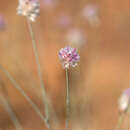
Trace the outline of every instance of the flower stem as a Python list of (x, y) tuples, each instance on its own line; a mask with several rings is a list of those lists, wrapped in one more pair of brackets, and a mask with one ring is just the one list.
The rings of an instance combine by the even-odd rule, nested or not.
[(66, 128), (65, 126), (66, 130), (68, 130), (69, 126), (69, 115), (70, 107), (69, 109), (70, 105), (69, 94), (69, 80), (68, 73), (68, 69), (66, 69), (66, 126), (65, 124)]
[(50, 126), (49, 126), (47, 121), (45, 117), (43, 116), (38, 107), (34, 102), (33, 104), (33, 102), (26, 94), (23, 89), (19, 86), (15, 80), (6, 69), (5, 70), (1, 64), (0, 66), (0, 70), (2, 70), (12, 83), (16, 89), (20, 92), (29, 103), (35, 111), (44, 122), (47, 128), (49, 129)]
[(119, 117), (118, 123), (115, 129), (116, 130), (120, 130), (122, 124), (124, 119), (125, 114), (123, 113), (121, 113), (121, 115)]
[(40, 62), (38, 55), (37, 46), (36, 45), (35, 36), (33, 31), (32, 24), (29, 19), (27, 19), (28, 23), (29, 30), (31, 37), (32, 41), (33, 51), (35, 56), (37, 67), (39, 77), (40, 81), (40, 86), (42, 90), (43, 101), (45, 108), (46, 121), (47, 121), (49, 127), (50, 129), (49, 116), (49, 111), (48, 100), (46, 92), (44, 85), (44, 82), (43, 82), (41, 69)]
[(0, 101), (4, 107), (6, 111), (7, 111), (9, 115), (17, 130), (23, 130), (23, 129), (18, 119), (17, 118), (17, 117), (14, 112), (10, 103), (4, 96), (0, 95)]

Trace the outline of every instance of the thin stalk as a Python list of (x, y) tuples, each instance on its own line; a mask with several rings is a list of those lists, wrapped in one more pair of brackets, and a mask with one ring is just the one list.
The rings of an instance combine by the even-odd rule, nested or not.
[(2, 105), (3, 105), (5, 109), (8, 113), (17, 130), (23, 130), (23, 129), (17, 117), (14, 112), (10, 103), (9, 102), (4, 96), (0, 95), (0, 101)]
[[(129, 119), (127, 118), (125, 125), (125, 130), (129, 130)], [(129, 110), (130, 102), (126, 111), (126, 114), (129, 114), (130, 112), (130, 108)]]
[(15, 88), (20, 92), (29, 103), (38, 115), (44, 122), (47, 128), (49, 129), (50, 126), (49, 125), (46, 119), (42, 114), (39, 109), (37, 105), (34, 103), (33, 102), (26, 94), (23, 89), (19, 86), (15, 80), (6, 69), (3, 68), (1, 64), (0, 66), (0, 70), (2, 70), (12, 83)]
[(66, 130), (68, 130), (69, 126), (69, 119), (70, 109), (70, 105), (69, 92), (69, 82), (68, 73), (68, 69), (66, 69), (66, 122), (65, 126)]
[(50, 126), (49, 121), (49, 110), (48, 101), (45, 88), (44, 86), (44, 82), (43, 82), (41, 69), (40, 62), (39, 58), (36, 44), (35, 37), (33, 29), (32, 24), (29, 19), (27, 19), (29, 30), (31, 37), (32, 41), (33, 51), (34, 53), (37, 66), (38, 75), (40, 80), (40, 86), (42, 91), (43, 101), (45, 107), (45, 111), (46, 119), (48, 123), (49, 127)]
[(17, 130), (22, 130), (23, 129), (14, 111), (13, 110), (12, 106), (9, 99), (8, 92), (7, 88), (6, 88), (2, 82), (0, 83), (2, 83), (1, 86), (2, 90), (0, 91), (2, 91), (2, 95), (0, 95), (0, 100), (2, 101), (0, 101), (2, 105), (3, 105), (5, 109), (8, 113)]
[(119, 115), (119, 119), (116, 127), (115, 130), (120, 130), (122, 123), (123, 123), (125, 114), (124, 113), (121, 113), (120, 117)]

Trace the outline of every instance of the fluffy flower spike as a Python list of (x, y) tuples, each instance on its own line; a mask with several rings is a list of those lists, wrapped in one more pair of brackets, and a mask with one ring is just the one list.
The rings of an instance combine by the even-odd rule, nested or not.
[(78, 61), (79, 61), (80, 57), (78, 53), (77, 54), (77, 49), (75, 48), (73, 48), (69, 46), (68, 46), (64, 48), (62, 48), (60, 49), (59, 54), (59, 58), (61, 61), (64, 69), (69, 69), (71, 67), (75, 67), (76, 66)]
[(124, 112), (128, 112), (130, 109), (130, 88), (129, 88), (125, 90), (121, 96), (119, 102), (119, 106), (120, 110)]
[(38, 0), (19, 0), (19, 4), (17, 10), (17, 14), (22, 15), (28, 17), (28, 19), (32, 21), (33, 23), (38, 15), (39, 15), (40, 11), (40, 4)]

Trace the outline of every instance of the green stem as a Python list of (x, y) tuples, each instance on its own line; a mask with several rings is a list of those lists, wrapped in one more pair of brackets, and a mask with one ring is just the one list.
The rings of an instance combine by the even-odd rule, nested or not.
[(15, 80), (6, 69), (3, 68), (1, 64), (0, 66), (0, 70), (2, 70), (12, 83), (16, 89), (20, 92), (29, 103), (35, 111), (40, 117), (44, 122), (47, 128), (49, 128), (49, 127), (48, 123), (46, 119), (42, 114), (39, 109), (37, 105), (34, 103), (33, 102), (26, 94), (23, 89), (19, 86)]
[(69, 115), (70, 107), (69, 109), (70, 105), (69, 94), (69, 82), (68, 73), (68, 69), (66, 69), (66, 123), (65, 127), (66, 125), (66, 130), (68, 130), (69, 126)]
[(38, 73), (40, 81), (40, 86), (42, 91), (43, 101), (45, 107), (45, 111), (46, 119), (48, 123), (48, 126), (50, 126), (49, 121), (49, 112), (48, 99), (46, 93), (45, 87), (44, 86), (44, 82), (43, 82), (41, 69), (40, 62), (38, 55), (37, 46), (36, 45), (35, 36), (33, 31), (32, 24), (28, 18), (27, 22), (28, 20), (28, 25), (30, 34), (31, 36), (33, 49), (36, 61)]
[(116, 127), (115, 130), (120, 130), (122, 124), (124, 119), (125, 114), (124, 113), (121, 113), (120, 117), (119, 115), (119, 119)]
[(17, 130), (23, 130), (21, 125), (18, 119), (17, 118), (17, 117), (14, 112), (10, 103), (6, 98), (1, 95), (0, 96), (0, 101), (4, 107), (6, 111), (7, 111), (9, 115)]

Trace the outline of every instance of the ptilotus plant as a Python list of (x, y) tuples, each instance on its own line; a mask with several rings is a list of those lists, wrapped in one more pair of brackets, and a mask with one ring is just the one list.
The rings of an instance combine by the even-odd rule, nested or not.
[(39, 77), (40, 81), (40, 86), (42, 90), (43, 101), (45, 108), (45, 123), (48, 129), (50, 129), (49, 116), (49, 111), (48, 100), (44, 84), (42, 77), (41, 67), (40, 64), (37, 48), (35, 37), (32, 25), (32, 22), (35, 22), (37, 16), (39, 15), (40, 11), (40, 5), (38, 0), (19, 0), (19, 4), (18, 6), (17, 13), (26, 17), (27, 19), (28, 26), (30, 34), (32, 41), (33, 51), (35, 56), (37, 67)]
[(78, 53), (77, 54), (77, 49), (75, 48), (73, 48), (69, 46), (68, 46), (64, 48), (61, 48), (60, 52), (59, 50), (59, 58), (61, 61), (62, 65), (66, 72), (66, 121), (65, 126), (66, 130), (70, 129), (69, 128), (69, 121), (70, 109), (70, 105), (69, 90), (69, 83), (68, 70), (70, 67), (74, 67), (77, 66), (77, 62), (79, 61), (80, 57)]
[(17, 14), (25, 16), (31, 21), (34, 22), (35, 21), (37, 16), (39, 15), (40, 11), (40, 4), (38, 0), (19, 0), (19, 4), (17, 10)]
[(130, 113), (130, 88), (129, 88), (125, 90), (122, 94), (119, 100), (119, 108), (121, 115), (120, 113), (119, 120), (117, 126), (115, 130), (120, 130), (122, 124), (124, 119), (125, 115)]
[[(43, 82), (41, 67), (39, 58), (38, 54), (37, 45), (35, 38), (35, 34), (33, 29), (33, 25), (36, 21), (37, 17), (40, 13), (40, 5), (39, 0), (18, 0), (17, 14), (25, 17), (27, 22), (30, 35), (32, 42), (33, 50), (33, 54), (34, 52), (36, 62), (38, 75), (40, 80), (40, 86), (42, 90), (42, 98), (45, 109), (45, 116), (42, 114), (39, 108), (31, 99), (25, 92), (12, 76), (0, 63), (0, 69), (7, 77), (11, 82), (15, 88), (16, 88), (32, 107), (44, 123), (47, 129), (50, 130), (55, 129), (51, 126), (50, 119), (51, 119), (50, 114), (50, 108), (49, 110), (50, 104), (49, 100), (44, 84), (44, 80)], [(66, 42), (72, 46), (67, 46), (63, 48), (61, 48), (58, 54), (60, 60), (63, 68), (65, 70), (66, 82), (66, 108), (65, 129), (69, 130), (70, 114), (70, 95), (69, 76), (69, 71), (71, 67), (75, 67), (77, 66), (80, 59), (80, 57), (78, 53), (76, 48), (72, 48), (77, 46), (78, 50), (86, 41), (84, 34), (79, 29), (75, 29), (73, 28), (67, 33), (66, 38)], [(126, 115), (130, 113), (130, 88), (127, 88), (122, 94), (119, 101), (119, 107), (120, 113), (118, 122), (116, 127), (115, 130), (121, 130), (122, 125)], [(90, 4), (85, 6), (81, 12), (82, 17), (91, 25), (94, 26), (96, 25), (100, 25), (99, 12), (97, 6), (93, 4)], [(15, 113), (8, 97), (7, 97), (3, 94), (4, 95), (0, 95), (0, 105), (2, 105), (7, 112), (11, 119), (17, 130), (23, 130), (23, 129), (20, 122)], [(72, 21), (71, 20), (68, 16), (64, 16), (58, 20), (58, 25), (62, 26), (62, 28), (66, 28), (70, 25)], [(44, 3), (43, 7), (54, 7), (54, 4), (55, 5), (53, 0), (43, 0), (45, 1), (41, 1), (41, 3)], [(0, 31), (4, 30), (6, 26), (6, 22), (5, 22), (3, 17), (0, 14)], [(7, 92), (7, 90), (5, 87), (4, 90), (5, 88)]]

